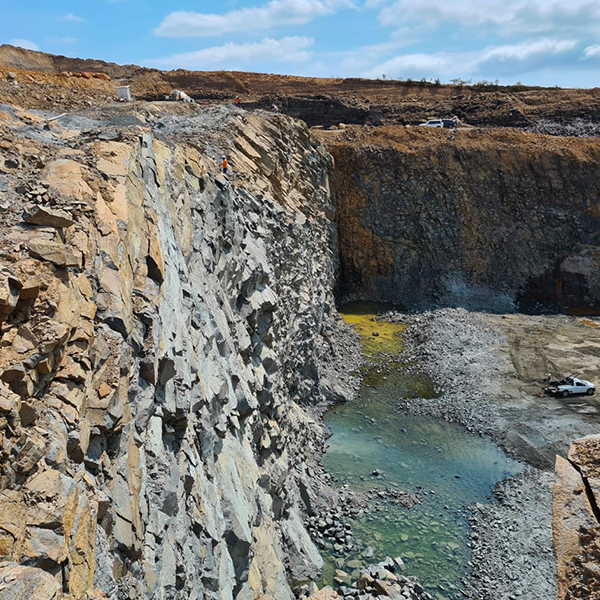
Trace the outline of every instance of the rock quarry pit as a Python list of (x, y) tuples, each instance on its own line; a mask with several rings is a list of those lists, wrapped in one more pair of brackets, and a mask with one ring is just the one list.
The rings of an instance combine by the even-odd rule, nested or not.
[[(49, 82), (38, 107), (0, 104), (0, 600), (159, 599), (274, 600), (347, 598), (600, 599), (600, 413), (596, 397), (551, 398), (540, 393), (545, 374), (583, 371), (585, 378), (600, 383), (600, 208), (599, 149), (596, 139), (492, 128), (427, 131), (397, 125), (316, 130), (289, 116), (222, 104), (185, 106), (156, 102), (110, 105), (100, 98), (60, 116), (48, 107)], [(454, 590), (424, 588), (411, 574), (410, 561), (362, 552), (360, 564), (345, 564), (343, 543), (355, 547), (355, 518), (371, 508), (373, 497), (338, 481), (322, 466), (329, 435), (323, 416), (332, 405), (355, 400), (369, 357), (355, 330), (340, 318), (339, 307), (350, 299), (392, 303), (374, 322), (403, 324), (402, 344), (381, 369), (430, 378), (432, 394), (401, 393), (388, 417), (399, 424), (420, 416), (452, 423), (497, 445), (519, 468), (517, 474), (496, 484), (489, 499), (464, 508), (469, 538), (463, 576)], [(423, 489), (386, 493), (405, 510), (422, 501)], [(334, 581), (322, 581), (334, 541), (339, 547)], [(220, 173), (220, 156), (229, 156), (230, 173)], [(100, 94), (109, 83), (102, 79), (94, 89)]]

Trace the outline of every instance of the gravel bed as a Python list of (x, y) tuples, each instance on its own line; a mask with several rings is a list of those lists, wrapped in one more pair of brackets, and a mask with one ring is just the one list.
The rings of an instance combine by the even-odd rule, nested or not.
[[(389, 314), (384, 318), (411, 324), (405, 335), (406, 349), (402, 358), (412, 362), (414, 369), (427, 371), (434, 381), (439, 397), (430, 400), (416, 399), (399, 401), (399, 410), (434, 416), (462, 424), (472, 432), (489, 436), (501, 445), (506, 432), (502, 431), (496, 407), (501, 398), (501, 383), (511, 371), (509, 359), (495, 350), (494, 346), (505, 342), (501, 334), (490, 328), (483, 313), (472, 313), (462, 309), (444, 309), (415, 315)], [(471, 575), (463, 582), (469, 598), (480, 600), (538, 600), (556, 597), (556, 576), (552, 542), (551, 517), (553, 473), (527, 467), (523, 473), (497, 485), (495, 491), (496, 503), (474, 505), (471, 521), (473, 531), (471, 543), (472, 552)]]

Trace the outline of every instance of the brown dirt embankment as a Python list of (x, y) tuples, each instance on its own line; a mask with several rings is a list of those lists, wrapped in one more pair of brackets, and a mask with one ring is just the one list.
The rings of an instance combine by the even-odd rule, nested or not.
[(23, 109), (70, 110), (95, 105), (105, 104), (114, 100), (116, 85), (107, 74), (88, 72), (66, 72), (62, 73), (44, 72), (11, 68), (0, 65), (0, 103), (16, 106)]
[(58, 56), (2, 45), (0, 49), (0, 64), (9, 68), (50, 73), (67, 71), (103, 73), (122, 84), (131, 85), (133, 94), (139, 99), (152, 100), (160, 98), (174, 88), (182, 88), (198, 100), (230, 100), (241, 94), (243, 101), (268, 106), (274, 98), (291, 115), (304, 119), (311, 125), (336, 126), (339, 122), (358, 124), (416, 124), (430, 117), (457, 115), (469, 124), (525, 127), (534, 125), (541, 119), (564, 121), (579, 119), (600, 120), (600, 89), (571, 89), (484, 85), (478, 86), (442, 85), (424, 82), (379, 80), (352, 78), (316, 78), (228, 71), (192, 71), (182, 70), (164, 71), (131, 65), (119, 65), (98, 60)]

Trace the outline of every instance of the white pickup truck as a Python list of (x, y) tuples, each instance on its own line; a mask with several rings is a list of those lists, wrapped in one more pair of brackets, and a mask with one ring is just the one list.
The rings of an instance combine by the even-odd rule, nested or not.
[(595, 394), (595, 385), (588, 381), (577, 378), (574, 374), (559, 381), (551, 382), (544, 388), (547, 393), (554, 395), (559, 395), (565, 397), (572, 395), (582, 394), (591, 395)]

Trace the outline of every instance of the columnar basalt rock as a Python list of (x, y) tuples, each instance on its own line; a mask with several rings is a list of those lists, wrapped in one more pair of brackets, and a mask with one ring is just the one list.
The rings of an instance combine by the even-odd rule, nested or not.
[(367, 131), (352, 127), (343, 132), (319, 134), (336, 161), (332, 188), (336, 197), (341, 271), (341, 292), (413, 306), (449, 305), (510, 311), (518, 301), (541, 302), (567, 307), (600, 306), (600, 188), (596, 172), (600, 154), (595, 140), (556, 138), (511, 131), (431, 130), (386, 127)]
[[(119, 113), (106, 112), (102, 120), (78, 117), (48, 132), (26, 124), (26, 117), (8, 114), (2, 134), (22, 166), (18, 177), (2, 169), (11, 203), (2, 222), (0, 294), (0, 558), (7, 561), (2, 572), (14, 573), (2, 590), (19, 595), (26, 567), (34, 599), (57, 598), (63, 593), (76, 600), (94, 592), (122, 598), (253, 598), (265, 592), (281, 600), (292, 597), (290, 585), (316, 577), (323, 562), (303, 526), (300, 486), (311, 487), (308, 465), (318, 456), (323, 433), (306, 408), (322, 399), (320, 380), (334, 354), (327, 335), (336, 317), (331, 290), (334, 270), (332, 210), (328, 183), (330, 160), (303, 125), (284, 118), (245, 117), (237, 111), (216, 108), (185, 119), (154, 114), (155, 128), (132, 126), (105, 142), (101, 138), (108, 127), (118, 128)], [(225, 152), (231, 157), (230, 179), (221, 176), (212, 157)]]

